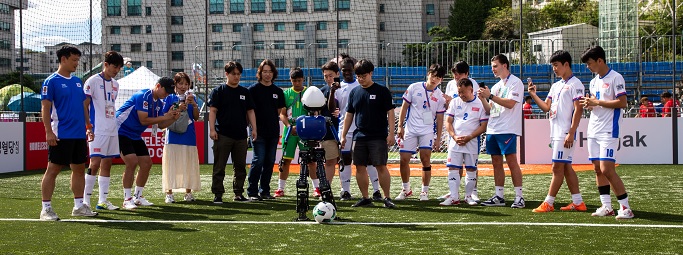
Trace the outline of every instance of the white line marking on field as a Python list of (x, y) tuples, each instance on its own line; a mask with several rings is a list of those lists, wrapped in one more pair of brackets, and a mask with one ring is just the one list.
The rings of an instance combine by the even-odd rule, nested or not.
[[(413, 223), (405, 222), (334, 222), (329, 225), (375, 225), (398, 226), (421, 226), (462, 225), (484, 225), (507, 226), (511, 225), (520, 226), (557, 226), (580, 227), (618, 227), (641, 228), (683, 228), (683, 225), (678, 225), (638, 224), (604, 224), (582, 223), (548, 223), (526, 222), (411, 222)], [(169, 220), (109, 220), (87, 219), (64, 219), (60, 222), (100, 223), (153, 223), (176, 224), (228, 224), (232, 225), (247, 224), (297, 225), (318, 224), (313, 221), (270, 222), (268, 221), (195, 221)], [(35, 219), (7, 218), (0, 218), (0, 221), (13, 221), (36, 222), (40, 222), (43, 220)]]

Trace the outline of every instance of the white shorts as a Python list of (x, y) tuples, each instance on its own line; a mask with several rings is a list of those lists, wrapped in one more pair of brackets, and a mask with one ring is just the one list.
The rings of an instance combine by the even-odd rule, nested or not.
[(120, 157), (120, 153), (118, 135), (113, 136), (105, 135), (95, 135), (93, 142), (89, 142), (89, 149), (90, 157), (113, 158)]
[(398, 144), (399, 146), (399, 152), (406, 152), (414, 154), (416, 153), (416, 149), (426, 149), (431, 150), (433, 146), (434, 134), (417, 135), (413, 134), (406, 133), (402, 142)]
[(478, 162), (478, 154), (474, 154), (459, 152), (455, 152), (449, 151), (446, 164), (447, 167), (452, 168), (462, 169), (463, 163), (467, 169), (476, 169)]
[(552, 162), (567, 163), (572, 163), (573, 157), (573, 153), (575, 149), (576, 145), (575, 142), (571, 148), (565, 148), (564, 145), (564, 140), (552, 140), (551, 144), (553, 153), (552, 160)]
[(602, 136), (604, 137), (588, 138), (588, 153), (590, 161), (596, 160), (605, 161), (611, 161), (616, 162), (616, 154), (618, 147), (619, 143), (619, 139), (617, 138)]

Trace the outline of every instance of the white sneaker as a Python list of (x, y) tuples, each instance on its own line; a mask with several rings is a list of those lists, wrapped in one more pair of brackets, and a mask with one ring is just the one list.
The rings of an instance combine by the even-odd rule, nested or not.
[(127, 199), (129, 200), (124, 200), (122, 207), (125, 209), (130, 210), (136, 209), (138, 207), (135, 203), (132, 198)]
[(73, 208), (72, 212), (72, 216), (81, 216), (92, 217), (98, 215), (98, 213), (92, 211), (89, 205), (85, 204), (84, 205), (78, 208)]
[(593, 213), (592, 212), (591, 216), (611, 216), (615, 215), (615, 214), (612, 208), (604, 205), (599, 208)]
[(99, 210), (117, 210), (120, 208), (116, 206), (115, 206), (109, 201), (107, 200), (102, 203), (98, 203), (96, 206), (96, 209)]
[(141, 206), (150, 206), (154, 204), (152, 203), (147, 200), (142, 196), (141, 197), (135, 198), (133, 200), (136, 205)]
[(444, 206), (448, 206), (459, 205), (460, 203), (459, 198), (458, 200), (451, 198), (449, 198), (447, 199), (439, 204), (439, 205)]
[(472, 196), (468, 196), (465, 198), (465, 202), (469, 205), (471, 206), (478, 205), (478, 202), (471, 197)]
[(449, 198), (450, 198), (451, 194), (452, 193), (448, 193), (446, 194), (439, 197), (438, 196), (438, 200), (445, 200)]
[(412, 196), (413, 193), (412, 190), (407, 190), (409, 191), (403, 190), (399, 193), (399, 195), (393, 200), (404, 200), (408, 197)]
[(419, 198), (420, 201), (427, 201), (429, 200), (428, 193), (429, 192), (421, 192)]
[(192, 193), (186, 193), (184, 197), (184, 201), (189, 202), (194, 201), (196, 200)]
[(517, 196), (516, 196), (514, 200), (512, 206), (511, 204), (511, 208), (524, 208), (525, 206), (525, 202), (523, 197)]
[(478, 203), (482, 200), (478, 197), (478, 193), (476, 191), (471, 194), (471, 198)]
[(48, 208), (41, 210), (40, 216), (40, 220), (49, 221), (56, 221), (61, 220), (53, 210), (52, 207), (48, 207)]
[(175, 203), (174, 197), (173, 194), (166, 194), (165, 201), (165, 203)]
[(618, 210), (617, 216), (615, 217), (617, 220), (624, 219), (630, 219), (634, 217), (634, 215), (631, 209), (629, 208), (623, 208), (623, 205), (622, 208)]

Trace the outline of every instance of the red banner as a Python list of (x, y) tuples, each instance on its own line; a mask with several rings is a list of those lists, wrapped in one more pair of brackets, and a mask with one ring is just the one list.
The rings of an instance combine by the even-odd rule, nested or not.
[(46, 142), (45, 131), (44, 127), (42, 122), (26, 122), (26, 137), (25, 141), (26, 149), (26, 170), (39, 170), (46, 169), (47, 165), (48, 155), (48, 146)]

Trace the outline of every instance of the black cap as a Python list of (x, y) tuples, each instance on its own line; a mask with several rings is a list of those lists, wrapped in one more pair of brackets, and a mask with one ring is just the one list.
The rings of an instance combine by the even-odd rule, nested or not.
[(161, 87), (165, 89), (165, 91), (169, 94), (175, 94), (175, 87), (174, 80), (168, 77), (161, 77), (158, 81), (157, 83), (161, 85)]

